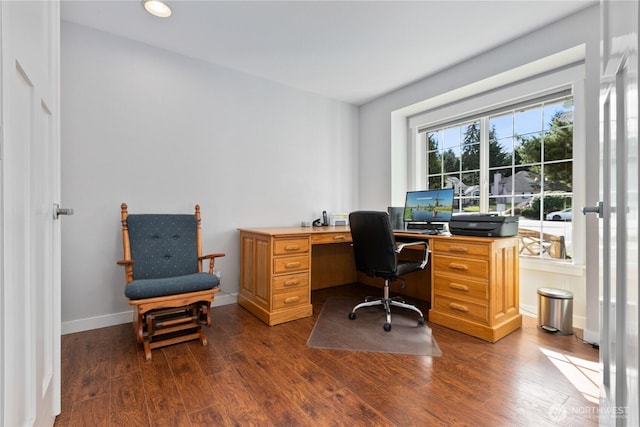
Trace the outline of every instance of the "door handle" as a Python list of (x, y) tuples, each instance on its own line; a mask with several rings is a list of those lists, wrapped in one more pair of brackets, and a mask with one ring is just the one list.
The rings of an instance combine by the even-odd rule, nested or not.
[(53, 214), (53, 219), (59, 219), (60, 214), (61, 215), (65, 215), (70, 216), (68, 215), (73, 215), (74, 211), (70, 208), (60, 208), (59, 204), (55, 203), (53, 205), (54, 209)]
[(582, 212), (585, 215), (589, 213), (597, 213), (599, 218), (603, 218), (603, 203), (604, 202), (600, 201), (597, 206), (585, 207), (583, 207)]

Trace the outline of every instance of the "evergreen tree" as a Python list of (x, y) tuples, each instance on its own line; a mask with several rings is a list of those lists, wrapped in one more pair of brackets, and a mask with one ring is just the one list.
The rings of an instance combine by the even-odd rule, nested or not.
[[(479, 122), (474, 122), (467, 127), (464, 134), (463, 143), (463, 151), (462, 158), (463, 170), (478, 170), (480, 167), (479, 161), (480, 157), (480, 148), (479, 144), (480, 138), (480, 133)], [(489, 156), (491, 165), (500, 166), (511, 165), (511, 157), (510, 153), (505, 153), (500, 145), (497, 141), (497, 137), (495, 126), (492, 126), (489, 132)]]
[[(545, 132), (544, 139), (538, 136), (523, 137), (515, 136), (521, 142), (516, 151), (520, 157), (523, 164), (534, 163), (529, 169), (534, 176), (540, 176), (542, 171), (540, 164), (543, 144), (544, 144), (544, 174), (545, 190), (572, 191), (572, 161), (548, 164), (547, 162), (572, 158), (573, 138), (573, 123), (562, 120), (562, 112), (558, 111), (551, 119), (549, 131)], [(536, 189), (540, 191), (539, 184)]]
[(438, 174), (442, 172), (442, 161), (441, 156), (437, 142), (434, 137), (434, 133), (429, 133), (427, 138), (428, 150), (428, 173), (432, 175), (434, 174)]
[(444, 169), (443, 167), (444, 172), (456, 172), (460, 170), (460, 161), (455, 154), (453, 150), (449, 149), (443, 153), (443, 163)]
[(479, 143), (480, 139), (480, 135), (479, 122), (475, 122), (469, 125), (468, 125), (464, 133), (462, 152), (462, 162), (463, 170), (474, 170), (479, 169), (480, 149)]

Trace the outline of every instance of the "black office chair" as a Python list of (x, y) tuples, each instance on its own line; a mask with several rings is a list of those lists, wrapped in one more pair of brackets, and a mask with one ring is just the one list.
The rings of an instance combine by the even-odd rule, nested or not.
[[(370, 277), (381, 277), (385, 279), (383, 297), (374, 299), (367, 297), (365, 301), (355, 306), (349, 314), (351, 320), (356, 319), (356, 311), (363, 307), (382, 305), (386, 312), (386, 322), (383, 329), (388, 332), (391, 330), (391, 306), (396, 306), (415, 311), (419, 314), (418, 325), (423, 325), (425, 321), (423, 314), (416, 306), (408, 304), (401, 300), (389, 297), (389, 283), (406, 274), (424, 269), (428, 262), (429, 247), (427, 241), (420, 241), (397, 244), (391, 225), (389, 216), (386, 212), (368, 211), (356, 211), (349, 214), (349, 223), (351, 230), (356, 268)], [(398, 261), (398, 255), (405, 247), (419, 245), (424, 246), (424, 259), (420, 261)]]

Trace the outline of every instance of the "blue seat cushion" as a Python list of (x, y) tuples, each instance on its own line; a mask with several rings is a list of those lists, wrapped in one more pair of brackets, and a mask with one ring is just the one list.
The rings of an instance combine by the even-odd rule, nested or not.
[(125, 287), (125, 294), (129, 299), (136, 300), (199, 291), (213, 289), (219, 285), (219, 280), (218, 276), (207, 273), (196, 273), (187, 275), (156, 279), (141, 279), (132, 281)]

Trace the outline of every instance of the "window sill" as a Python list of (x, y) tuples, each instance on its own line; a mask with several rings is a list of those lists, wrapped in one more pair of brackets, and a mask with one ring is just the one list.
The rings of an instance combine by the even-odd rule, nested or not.
[(541, 259), (526, 257), (520, 257), (520, 268), (522, 269), (539, 271), (560, 274), (571, 276), (584, 276), (586, 272), (586, 265), (578, 265), (564, 261), (554, 261), (547, 259)]

